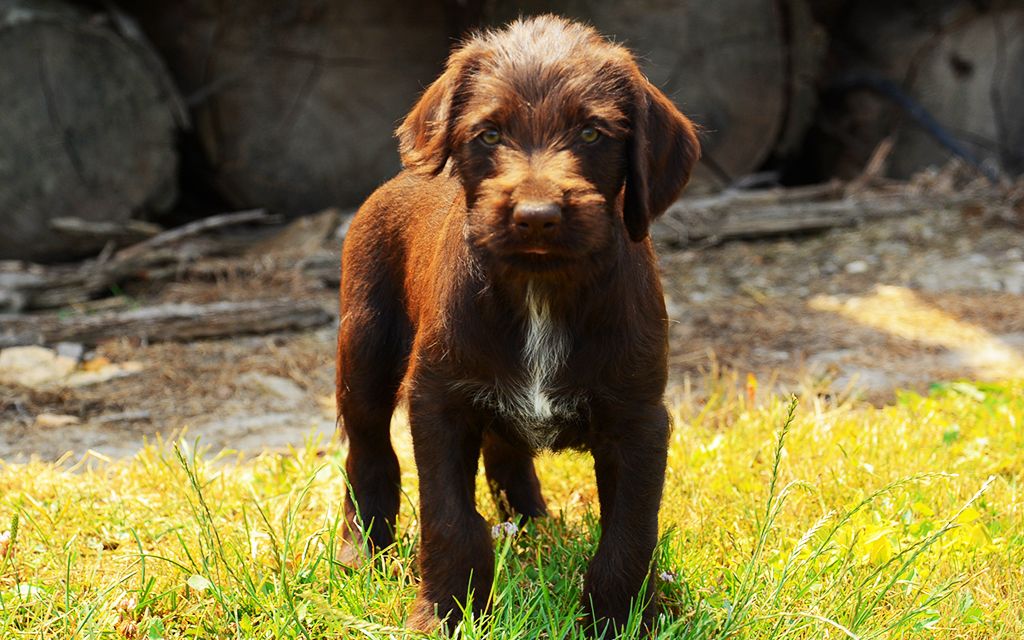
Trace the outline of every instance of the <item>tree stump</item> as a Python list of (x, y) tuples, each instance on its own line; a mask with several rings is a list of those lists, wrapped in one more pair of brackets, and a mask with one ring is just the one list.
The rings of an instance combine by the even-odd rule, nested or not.
[[(858, 72), (869, 71), (894, 83), (932, 115), (937, 122), (979, 160), (1011, 174), (1024, 174), (1024, 81), (1024, 6), (1019, 0), (989, 3), (966, 3), (955, 0), (938, 0), (928, 3), (886, 0), (866, 0), (851, 4), (834, 26), (834, 39), (839, 45), (833, 53), (837, 67)], [(848, 90), (827, 100), (818, 129), (822, 132), (818, 144), (808, 150), (814, 164), (825, 174), (851, 178), (861, 171), (881, 139), (894, 135), (895, 144), (889, 159), (889, 176), (904, 179), (927, 167), (946, 163), (952, 155), (890, 98), (868, 89)]]
[[(994, 164), (1007, 173), (1017, 175), (1024, 173), (1024, 35), (1024, 10), (1018, 9), (981, 14), (949, 30), (922, 48), (917, 69), (908, 84), (908, 89), (935, 118), (955, 136), (969, 146), (980, 160)], [(943, 163), (950, 154), (918, 126), (907, 124), (901, 128), (892, 156), (893, 174), (907, 176), (925, 167)]]
[(165, 56), (194, 111), (198, 137), (210, 165), (212, 181), (235, 207), (264, 207), (275, 212), (297, 214), (318, 211), (331, 206), (353, 207), (401, 167), (393, 131), (420, 93), (440, 72), (452, 40), (443, 0), (378, 0), (374, 2), (329, 2), (322, 0), (298, 0), (286, 3), (269, 0), (150, 2), (140, 0), (129, 4)]
[(156, 58), (144, 43), (117, 27), (117, 17), (109, 14), (89, 14), (53, 0), (0, 0), (0, 151), (0, 258), (42, 260), (75, 258), (100, 248), (76, 235), (63, 235), (50, 228), (50, 219), (70, 217), (97, 222), (119, 222), (142, 213), (166, 210), (176, 198), (177, 180), (176, 134), (183, 111), (176, 108), (176, 97)]

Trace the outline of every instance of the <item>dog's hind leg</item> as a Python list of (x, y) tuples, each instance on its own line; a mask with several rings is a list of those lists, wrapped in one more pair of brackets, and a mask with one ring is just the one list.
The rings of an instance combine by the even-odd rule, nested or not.
[(390, 424), (408, 354), (410, 329), (401, 310), (379, 307), (396, 304), (387, 298), (375, 297), (388, 302), (375, 302), (372, 296), (362, 296), (367, 287), (352, 286), (347, 292), (343, 286), (343, 310), (338, 339), (337, 398), (342, 429), (349, 445), (346, 467), (348, 484), (345, 503), (348, 548), (340, 555), (343, 561), (356, 562), (364, 536), (373, 551), (393, 544), (395, 523), (400, 503), (400, 468), (390, 439)]
[(502, 520), (517, 516), (528, 518), (547, 516), (546, 504), (542, 496), (532, 457), (524, 447), (515, 447), (492, 431), (485, 431), (482, 446), (484, 463), (488, 484)]

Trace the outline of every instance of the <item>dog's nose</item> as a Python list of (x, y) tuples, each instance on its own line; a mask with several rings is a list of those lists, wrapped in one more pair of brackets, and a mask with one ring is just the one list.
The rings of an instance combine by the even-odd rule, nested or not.
[(520, 231), (534, 235), (546, 234), (554, 230), (560, 225), (562, 218), (562, 207), (556, 203), (523, 202), (516, 205), (513, 210), (512, 221)]

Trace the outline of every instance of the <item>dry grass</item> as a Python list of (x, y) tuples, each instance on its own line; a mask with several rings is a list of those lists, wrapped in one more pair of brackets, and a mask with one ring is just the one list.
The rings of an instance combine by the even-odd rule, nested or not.
[[(1024, 638), (1024, 383), (941, 385), (926, 398), (908, 393), (886, 408), (807, 395), (794, 405), (727, 378), (711, 382), (705, 399), (678, 401), (662, 517), (664, 535), (659, 552), (663, 611), (658, 634), (666, 638)], [(415, 479), (404, 431), (399, 446), (410, 498), (403, 508), (400, 542), (380, 560), (356, 571), (333, 562), (343, 485), (341, 451), (311, 443), (298, 450), (243, 460), (231, 452), (198, 452), (186, 442), (150, 446), (131, 459), (71, 469), (55, 464), (0, 465), (0, 632), (2, 638), (352, 638), (403, 637), (402, 625), (415, 591)], [(576, 637), (580, 583), (596, 534), (596, 499), (588, 457), (576, 455), (543, 456), (539, 468), (554, 518), (496, 542), (498, 568), (492, 616), (466, 624), (460, 632), (466, 638)], [(495, 512), (480, 483), (481, 511), (493, 521)]]

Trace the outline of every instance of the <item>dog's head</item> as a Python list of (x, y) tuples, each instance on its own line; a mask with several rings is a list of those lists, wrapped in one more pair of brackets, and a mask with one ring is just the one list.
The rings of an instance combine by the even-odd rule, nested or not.
[(404, 166), (414, 171), (437, 174), (449, 163), (465, 188), (469, 210), (468, 239), (497, 258), (531, 268), (551, 267), (601, 252), (623, 231), (634, 241), (643, 241), (651, 221), (666, 209), (682, 190), (700, 153), (693, 124), (642, 74), (629, 51), (604, 39), (589, 27), (551, 16), (516, 21), (504, 29), (474, 37), (451, 54), (445, 72), (429, 87), (397, 131)]

